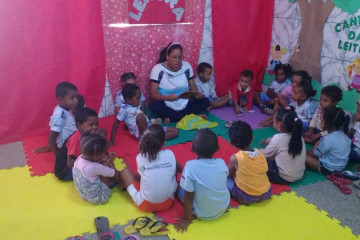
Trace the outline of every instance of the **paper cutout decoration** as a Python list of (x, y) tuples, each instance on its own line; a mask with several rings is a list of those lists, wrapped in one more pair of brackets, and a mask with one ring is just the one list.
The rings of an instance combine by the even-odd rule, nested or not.
[(352, 81), (349, 87), (351, 89), (355, 89), (358, 91), (360, 91), (360, 58), (356, 58), (353, 62), (353, 63), (348, 65), (347, 68), (348, 75), (349, 77)]
[(281, 60), (283, 56), (287, 52), (285, 48), (284, 48), (278, 44), (274, 46), (273, 46), (271, 50), (272, 59), (269, 64), (270, 67), (268, 71), (269, 74), (274, 74), (274, 70), (276, 66), (276, 65), (281, 64), (283, 63), (279, 60)]
[(301, 49), (300, 44), (297, 44), (295, 47), (295, 52), (300, 52)]

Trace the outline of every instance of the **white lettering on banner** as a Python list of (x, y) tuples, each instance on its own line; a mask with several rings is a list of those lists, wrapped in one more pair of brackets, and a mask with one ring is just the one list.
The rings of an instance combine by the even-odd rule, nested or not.
[(144, 0), (144, 2), (143, 2), (139, 0), (134, 0), (133, 5), (134, 8), (141, 12), (143, 12), (145, 10), (146, 6), (149, 1), (150, 0)]
[(138, 12), (138, 14), (137, 15), (131, 12), (129, 12), (129, 16), (134, 19), (134, 20), (139, 21), (142, 15), (142, 12)]
[(184, 8), (180, 7), (180, 8), (173, 9), (172, 11), (176, 16), (176, 20), (179, 21), (180, 21), (180, 20), (182, 17), (184, 13)]
[[(137, 13), (139, 14), (132, 13), (134, 12), (129, 12), (129, 16), (135, 20), (136, 21), (140, 21), (140, 20), (142, 16), (142, 11), (143, 13), (145, 9), (150, 0), (142, 0), (144, 1), (138, 0), (134, 0), (133, 3), (133, 7), (140, 12)], [(178, 0), (163, 0), (166, 2), (164, 3), (169, 3), (171, 10), (173, 8), (172, 13), (174, 13), (176, 17), (176, 21), (180, 21), (184, 13), (184, 8), (181, 7), (173, 9), (178, 2)]]
[(170, 8), (173, 9), (174, 7), (178, 2), (178, 0), (165, 0), (165, 3), (170, 3)]

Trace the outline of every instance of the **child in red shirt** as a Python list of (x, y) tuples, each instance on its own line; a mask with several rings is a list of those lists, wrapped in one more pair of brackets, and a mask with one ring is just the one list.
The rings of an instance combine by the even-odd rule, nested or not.
[(242, 112), (241, 108), (245, 108), (246, 111), (253, 112), (253, 110), (251, 110), (252, 106), (253, 98), (253, 90), (250, 85), (253, 78), (253, 72), (250, 70), (246, 69), (242, 71), (238, 82), (233, 85), (231, 89), (233, 104), (234, 102), (234, 110), (236, 114), (240, 115)]

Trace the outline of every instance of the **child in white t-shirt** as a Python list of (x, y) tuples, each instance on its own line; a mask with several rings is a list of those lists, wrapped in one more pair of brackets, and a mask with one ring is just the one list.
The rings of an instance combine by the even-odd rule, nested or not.
[(195, 79), (195, 83), (197, 88), (200, 93), (204, 94), (205, 97), (209, 99), (210, 103), (208, 110), (210, 110), (214, 108), (219, 108), (224, 106), (229, 102), (229, 98), (228, 96), (218, 97), (215, 90), (215, 86), (214, 79), (212, 79), (212, 66), (205, 62), (203, 62), (198, 65), (197, 70), (198, 77)]
[[(121, 85), (122, 89), (126, 84), (135, 84), (136, 86), (136, 82), (137, 80), (135, 74), (132, 72), (127, 72), (123, 74), (122, 74), (120, 78)], [(119, 90), (115, 98), (115, 114), (118, 114), (122, 104), (126, 103), (122, 94), (122, 90)], [(143, 112), (145, 111), (146, 100), (145, 96), (141, 93), (141, 105), (140, 107)]]
[[(113, 124), (111, 133), (110, 144), (113, 145), (115, 144), (115, 136), (120, 122), (124, 121), (131, 135), (138, 139), (140, 139), (144, 132), (147, 128), (150, 123), (146, 115), (142, 112), (140, 108), (141, 100), (141, 94), (140, 90), (138, 86), (134, 84), (127, 84), (122, 88), (122, 93), (125, 100), (125, 104), (122, 104), (121, 108)], [(178, 129), (174, 127), (165, 127), (166, 137), (167, 140), (176, 137), (178, 134)]]
[(141, 152), (136, 156), (137, 171), (140, 176), (140, 179), (129, 179), (133, 181), (126, 189), (139, 209), (145, 212), (164, 211), (170, 208), (173, 203), (175, 193), (178, 185), (176, 181), (176, 173), (182, 171), (182, 167), (178, 164), (172, 151), (167, 149), (162, 150), (165, 140), (165, 133), (162, 127), (156, 123), (148, 127), (141, 139), (139, 148)]
[(303, 131), (304, 133), (308, 130), (309, 126), (309, 124), (317, 108), (318, 104), (312, 101), (310, 98), (316, 94), (316, 90), (313, 90), (312, 86), (310, 83), (303, 81), (302, 83), (294, 88), (292, 98), (293, 102), (289, 105), (294, 107), (296, 113), (303, 124)]
[(184, 216), (174, 227), (179, 231), (185, 231), (192, 220), (192, 214), (194, 213), (196, 217), (202, 220), (210, 220), (218, 218), (227, 210), (230, 199), (230, 194), (227, 188), (227, 179), (229, 172), (224, 160), (219, 158), (213, 158), (214, 153), (219, 150), (219, 146), (217, 136), (211, 131), (207, 129), (203, 129), (198, 131), (194, 137), (192, 149), (197, 154), (197, 159), (188, 161), (185, 166), (182, 175), (180, 183), (180, 189), (178, 193), (179, 198), (184, 204), (185, 212)]

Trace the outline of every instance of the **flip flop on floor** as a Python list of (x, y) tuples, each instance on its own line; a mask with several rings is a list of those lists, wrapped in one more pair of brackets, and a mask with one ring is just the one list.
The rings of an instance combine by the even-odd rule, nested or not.
[(152, 236), (157, 236), (168, 235), (170, 232), (167, 227), (169, 225), (165, 222), (161, 221), (154, 221), (156, 222), (151, 222), (148, 226), (141, 229), (140, 230), (140, 235), (145, 237)]
[(124, 228), (124, 232), (127, 234), (132, 234), (137, 232), (148, 225), (152, 220), (151, 218), (144, 216), (143, 216), (135, 219), (132, 224), (129, 225)]
[(349, 179), (344, 178), (344, 176), (337, 172), (330, 174), (326, 176), (327, 179), (331, 181), (338, 180), (342, 182), (347, 185), (351, 184), (351, 180)]
[(71, 238), (69, 239), (71, 240), (84, 240), (86, 239), (82, 236), (75, 236)]
[(360, 172), (354, 172), (354, 173), (348, 170), (346, 171), (342, 171), (341, 174), (342, 175), (347, 178), (353, 180), (359, 180), (360, 178)]
[(109, 225), (109, 221), (107, 217), (99, 216), (101, 217), (96, 217), (94, 220), (94, 222), (96, 226), (97, 232), (100, 240), (104, 239), (111, 240), (115, 240), (115, 237), (114, 233), (110, 231)]
[(338, 187), (341, 192), (347, 195), (351, 194), (352, 192), (352, 190), (346, 185), (341, 181), (339, 180), (333, 180), (333, 183)]

